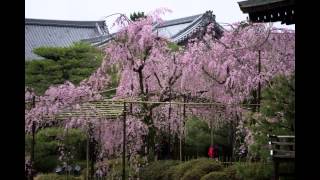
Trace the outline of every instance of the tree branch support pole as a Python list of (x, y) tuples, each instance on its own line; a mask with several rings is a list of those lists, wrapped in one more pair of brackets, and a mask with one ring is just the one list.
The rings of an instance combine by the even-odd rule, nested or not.
[[(31, 151), (30, 159), (31, 161), (31, 179), (33, 179), (34, 175), (34, 160), (35, 144), (35, 138), (36, 124), (34, 120), (32, 123), (32, 136)], [(32, 108), (36, 107), (35, 106), (35, 96), (33, 96), (32, 101)]]
[[(183, 131), (184, 135), (184, 144), (183, 144), (185, 148), (186, 136), (186, 125), (185, 127), (186, 119), (186, 103), (185, 105), (186, 101), (186, 97), (184, 95), (183, 98), (183, 103), (184, 101), (183, 106), (183, 125), (184, 133)], [(184, 154), (186, 154), (185, 152)]]
[(65, 149), (66, 153), (65, 151), (67, 159), (66, 160), (66, 179), (68, 180), (69, 178), (69, 167), (68, 169), (69, 165), (69, 157), (68, 153), (69, 155), (68, 149), (68, 145), (67, 147), (68, 143), (68, 126), (66, 130), (65, 145)]
[(184, 119), (182, 118), (181, 117), (182, 117), (181, 114), (181, 106), (179, 105), (178, 104), (179, 108), (180, 114), (179, 112), (180, 116), (180, 132), (179, 145), (179, 153), (180, 161), (182, 161), (182, 143), (183, 129), (183, 123)]
[(213, 146), (213, 121), (211, 117), (210, 120), (210, 145)]
[(169, 131), (168, 135), (169, 133), (168, 142), (169, 140), (168, 145), (168, 159), (172, 158), (171, 157), (171, 126), (170, 122), (171, 118), (171, 88), (170, 86), (169, 101), (169, 112), (168, 116), (169, 122)]
[[(213, 147), (213, 121), (211, 117), (210, 120), (210, 148)], [(211, 158), (214, 159), (214, 156)]]
[[(257, 108), (258, 112), (260, 112), (260, 108), (261, 96), (261, 86), (260, 79), (259, 77), (258, 90), (258, 104)], [(258, 53), (258, 73), (260, 77), (261, 69), (261, 50), (259, 50)]]
[(87, 136), (86, 151), (86, 168), (87, 166), (86, 171), (86, 180), (90, 179), (89, 178), (89, 133), (87, 129)]
[[(212, 148), (213, 144), (213, 125), (212, 118), (210, 118), (210, 145)], [(212, 108), (211, 105), (209, 107), (211, 112)]]
[(31, 158), (30, 156), (31, 162), (31, 179), (33, 179), (34, 175), (34, 169), (33, 171), (34, 167), (34, 155), (35, 147), (34, 149), (35, 145), (35, 133), (36, 125), (34, 121), (32, 123), (32, 136), (31, 151)]
[(124, 102), (123, 118), (123, 145), (122, 160), (122, 180), (125, 180), (125, 164), (126, 148), (126, 102)]

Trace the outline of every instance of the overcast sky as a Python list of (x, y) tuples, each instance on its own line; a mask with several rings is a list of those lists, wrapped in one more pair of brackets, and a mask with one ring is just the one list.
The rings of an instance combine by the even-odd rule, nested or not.
[[(164, 7), (171, 9), (173, 12), (163, 16), (163, 19), (167, 20), (199, 14), (203, 13), (208, 10), (212, 10), (216, 17), (216, 22), (231, 23), (246, 20), (248, 14), (243, 14), (239, 7), (237, 2), (241, 1), (243, 0), (25, 0), (25, 18), (49, 19), (70, 20), (101, 20), (106, 16), (115, 13), (122, 13), (128, 15), (133, 12), (142, 11), (146, 13), (153, 11), (157, 8)], [(282, 25), (279, 23), (274, 23), (275, 26), (284, 28), (295, 29), (295, 25)], [(115, 16), (107, 19), (108, 24), (116, 18)]]

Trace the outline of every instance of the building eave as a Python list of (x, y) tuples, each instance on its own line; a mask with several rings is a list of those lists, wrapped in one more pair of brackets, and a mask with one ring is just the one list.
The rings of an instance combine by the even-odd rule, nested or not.
[(25, 25), (32, 25), (49, 26), (54, 26), (71, 27), (81, 27), (94, 28), (98, 25), (97, 24), (100, 26), (105, 26), (105, 22), (103, 21), (76, 21), (62, 20), (58, 20), (40, 19), (32, 19), (29, 18), (25, 19)]
[(271, 10), (277, 8), (281, 8), (285, 7), (294, 6), (295, 2), (294, 0), (276, 0), (262, 1), (250, 0), (246, 0), (248, 1), (244, 1), (238, 2), (239, 6), (243, 13), (248, 13), (266, 11)]
[(248, 13), (250, 22), (274, 22), (281, 21), (282, 24), (287, 24), (287, 25), (296, 23), (295, 22), (295, 1), (293, 0), (264, 0), (266, 1), (258, 0), (248, 0), (246, 1), (238, 2), (240, 8), (243, 13)]

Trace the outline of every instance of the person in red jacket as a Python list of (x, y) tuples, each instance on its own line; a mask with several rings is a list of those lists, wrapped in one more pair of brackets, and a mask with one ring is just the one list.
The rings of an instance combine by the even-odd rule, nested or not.
[(213, 146), (210, 146), (208, 150), (208, 156), (211, 158), (215, 157), (214, 156), (214, 151), (215, 153)]

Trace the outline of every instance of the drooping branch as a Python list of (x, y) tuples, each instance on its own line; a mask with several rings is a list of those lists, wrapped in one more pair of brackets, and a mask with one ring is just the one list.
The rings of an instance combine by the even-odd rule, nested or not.
[(220, 81), (213, 75), (212, 76), (209, 72), (205, 70), (204, 66), (202, 66), (202, 69), (205, 74), (210, 78), (220, 84), (225, 84), (226, 81), (228, 76), (229, 76), (229, 69), (227, 66), (227, 76), (224, 80)]

